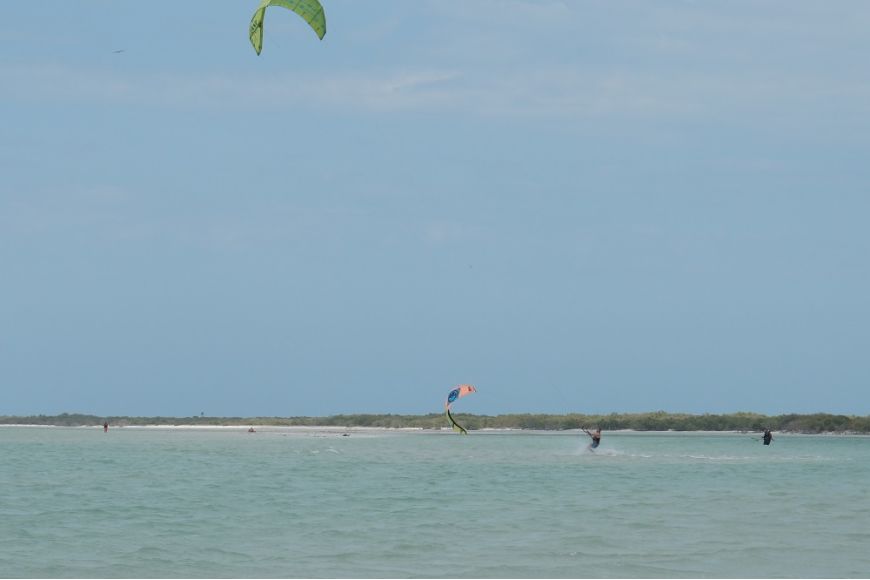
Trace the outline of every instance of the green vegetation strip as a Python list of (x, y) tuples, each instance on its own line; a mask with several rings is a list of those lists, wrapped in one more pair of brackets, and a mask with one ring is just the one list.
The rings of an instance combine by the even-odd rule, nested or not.
[[(493, 416), (465, 414), (457, 414), (456, 418), (469, 430), (491, 429), (564, 430), (595, 426), (606, 430), (669, 431), (760, 431), (766, 427), (776, 431), (807, 433), (841, 432), (850, 433), (870, 433), (870, 417), (823, 414), (791, 414), (771, 416), (745, 412), (729, 414), (677, 414), (660, 411), (648, 413), (593, 415), (571, 413), (559, 415), (547, 414), (509, 414)], [(240, 425), (266, 426), (355, 427), (439, 429), (449, 427), (444, 415), (440, 413), (420, 415), (368, 414), (336, 415), (325, 417), (138, 417), (115, 416), (103, 417), (94, 415), (64, 413), (56, 416), (0, 416), (0, 425), (34, 425), (77, 426), (100, 425), (106, 420), (113, 426), (176, 425), (215, 426)]]

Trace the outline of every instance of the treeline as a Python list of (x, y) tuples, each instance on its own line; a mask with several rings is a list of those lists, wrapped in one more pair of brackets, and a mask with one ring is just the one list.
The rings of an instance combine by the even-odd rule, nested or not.
[[(491, 429), (561, 430), (597, 427), (607, 430), (630, 429), (640, 431), (759, 431), (768, 428), (777, 431), (808, 433), (839, 432), (870, 433), (870, 417), (824, 414), (791, 414), (771, 416), (745, 412), (726, 414), (678, 414), (660, 411), (648, 413), (594, 415), (584, 414), (509, 414), (493, 416), (464, 414), (455, 415), (457, 421), (470, 430)], [(69, 426), (101, 425), (106, 420), (113, 426), (131, 426), (154, 425), (162, 426), (185, 425), (208, 426), (241, 425), (261, 426), (360, 427), (436, 429), (448, 427), (445, 415), (438, 413), (422, 415), (366, 414), (336, 415), (325, 417), (151, 417), (101, 416), (65, 413), (60, 415), (12, 416), (0, 416), (0, 424), (15, 424)]]
[(760, 431), (766, 428), (776, 431), (807, 433), (838, 432), (870, 433), (870, 417), (823, 414), (798, 415), (794, 414), (771, 416), (746, 412), (727, 414), (677, 414), (660, 411), (648, 413), (593, 415), (576, 414), (556, 415), (503, 415), (495, 417), (484, 417), (468, 416), (458, 420), (469, 429), (493, 427), (499, 428), (505, 423), (514, 428), (552, 430), (576, 429), (593, 426), (608, 430), (630, 429), (640, 431)]

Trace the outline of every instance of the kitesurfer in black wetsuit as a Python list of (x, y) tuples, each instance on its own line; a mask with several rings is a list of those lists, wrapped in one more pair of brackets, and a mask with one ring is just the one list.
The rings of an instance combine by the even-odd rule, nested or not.
[(765, 429), (763, 435), (762, 440), (764, 445), (770, 445), (771, 442), (773, 438), (772, 433), (770, 429)]
[(589, 446), (589, 450), (593, 450), (599, 446), (601, 438), (601, 429), (597, 428), (595, 431), (591, 432), (584, 428), (583, 431), (592, 438), (592, 442)]

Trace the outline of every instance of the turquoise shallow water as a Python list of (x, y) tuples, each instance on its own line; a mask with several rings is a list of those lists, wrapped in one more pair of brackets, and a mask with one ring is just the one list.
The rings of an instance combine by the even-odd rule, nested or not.
[(586, 452), (587, 436), (576, 433), (473, 433), (466, 438), (449, 432), (336, 432), (263, 429), (254, 434), (236, 430), (79, 429), (0, 427), (0, 577), (530, 577), (870, 577), (870, 438), (778, 435), (770, 448), (739, 434), (658, 434), (606, 433), (596, 453)]

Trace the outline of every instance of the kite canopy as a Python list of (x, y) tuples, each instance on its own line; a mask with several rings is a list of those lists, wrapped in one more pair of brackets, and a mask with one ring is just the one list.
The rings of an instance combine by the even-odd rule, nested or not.
[(266, 8), (273, 6), (279, 6), (290, 10), (296, 13), (308, 23), (321, 40), (326, 33), (326, 27), (325, 14), (322, 6), (318, 0), (263, 0), (251, 19), (249, 31), (249, 38), (258, 56), (262, 50), (263, 34), (263, 24)]
[(445, 406), (447, 416), (454, 430), (455, 430), (467, 435), (467, 430), (457, 423), (450, 412), (451, 406), (456, 400), (469, 394), (476, 392), (476, 389), (473, 385), (463, 384), (457, 386), (449, 392)]

